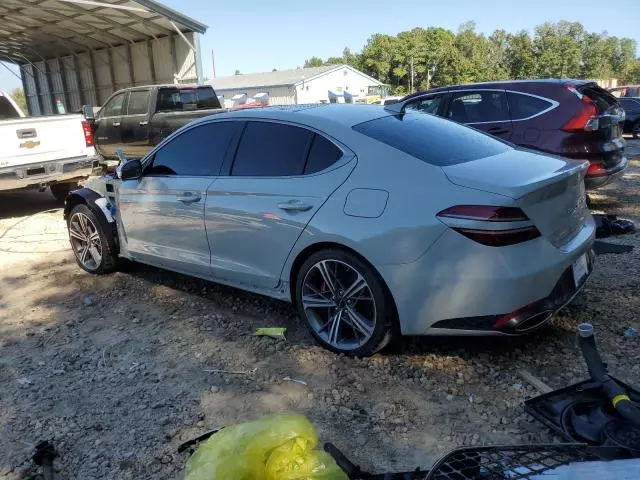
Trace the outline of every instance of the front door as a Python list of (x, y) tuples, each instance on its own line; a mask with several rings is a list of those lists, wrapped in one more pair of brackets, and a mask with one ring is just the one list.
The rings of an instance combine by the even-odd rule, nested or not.
[(205, 221), (212, 252), (212, 266), (214, 278), (227, 283), (261, 289), (269, 289), (277, 286), (284, 263), (292, 248), (309, 221), (336, 188), (346, 180), (354, 165), (354, 155), (321, 135), (301, 127), (282, 123), (250, 121), (243, 131), (232, 168), (208, 187)]
[(120, 128), (121, 132), (121, 144), (123, 151), (128, 158), (141, 158), (147, 154), (151, 148), (149, 137), (149, 107), (150, 93), (148, 89), (130, 91), (126, 111), (122, 118)]
[(463, 91), (453, 91), (449, 105), (447, 118), (470, 126), (505, 140), (509, 140), (512, 135), (512, 124), (505, 90), (465, 90)]
[(94, 122), (94, 135), (98, 152), (104, 157), (109, 158), (116, 158), (116, 146), (121, 142), (121, 122), (127, 93), (123, 92), (110, 98), (100, 111)]
[(216, 123), (198, 124), (175, 137), (143, 161), (143, 175), (140, 179), (123, 181), (119, 189), (119, 205), (128, 251), (134, 259), (164, 268), (202, 277), (211, 277), (210, 251), (204, 219), (204, 211), (208, 187), (216, 180), (230, 141), (241, 124), (236, 122), (220, 122)]

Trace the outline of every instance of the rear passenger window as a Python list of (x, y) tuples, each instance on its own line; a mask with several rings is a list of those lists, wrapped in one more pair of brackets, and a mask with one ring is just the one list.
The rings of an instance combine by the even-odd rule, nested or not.
[(152, 176), (179, 175), (184, 176), (214, 176), (218, 175), (231, 140), (240, 122), (215, 122), (198, 126), (190, 129), (169, 141), (155, 153), (152, 163), (145, 170), (144, 174)]
[(342, 151), (331, 142), (322, 136), (317, 134), (314, 137), (307, 161), (304, 171), (304, 174), (311, 174), (326, 169), (337, 161), (342, 155)]
[(532, 96), (513, 92), (507, 92), (512, 121), (515, 120), (525, 119), (537, 115), (551, 107), (553, 103), (547, 100)]
[(127, 114), (129, 115), (146, 114), (147, 112), (148, 101), (150, 96), (149, 91), (131, 91), (129, 95)]
[(303, 173), (314, 133), (303, 128), (282, 124), (266, 122), (248, 122), (240, 142), (232, 169), (231, 175), (238, 176), (290, 176), (299, 175)]

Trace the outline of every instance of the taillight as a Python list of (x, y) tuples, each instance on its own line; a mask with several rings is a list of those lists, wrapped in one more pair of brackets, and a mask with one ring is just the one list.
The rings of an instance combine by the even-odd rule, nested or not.
[(578, 111), (562, 128), (563, 131), (571, 132), (582, 131), (597, 131), (599, 128), (599, 121), (598, 112), (596, 106), (590, 98), (585, 95), (580, 96), (581, 104)]
[(88, 120), (84, 120), (80, 123), (82, 123), (83, 132), (84, 134), (86, 147), (91, 147), (95, 145), (95, 141), (94, 137), (93, 128), (91, 122), (87, 121)]
[(591, 163), (588, 168), (586, 175), (587, 176), (594, 177), (603, 176), (607, 174), (606, 170), (603, 166), (603, 164), (598, 162), (599, 163)]
[[(514, 222), (528, 222), (529, 218), (521, 209), (514, 207), (484, 206), (471, 205), (461, 205), (448, 208), (436, 214), (441, 218), (455, 231), (483, 245), (495, 247), (513, 245), (537, 238), (542, 235), (534, 225), (514, 225), (514, 228), (505, 228), (505, 223)], [(483, 228), (475, 222), (486, 222), (490, 224), (501, 223), (500, 228)], [(464, 222), (474, 222), (470, 224)]]

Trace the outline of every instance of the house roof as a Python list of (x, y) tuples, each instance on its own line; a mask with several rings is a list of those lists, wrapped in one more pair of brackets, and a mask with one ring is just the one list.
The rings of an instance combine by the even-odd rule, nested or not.
[(372, 82), (378, 85), (383, 85), (382, 83), (367, 75), (345, 64), (339, 65), (330, 65), (318, 67), (285, 70), (260, 73), (245, 74), (222, 77), (217, 77), (209, 82), (217, 91), (224, 90), (230, 90), (244, 88), (251, 88), (275, 86), (294, 85), (307, 81), (332, 71), (347, 68), (371, 79)]
[(98, 1), (62, 0), (0, 0), (0, 60), (15, 63), (23, 63), (73, 54), (141, 41), (153, 39), (175, 33), (178, 28), (182, 33), (190, 32), (205, 33), (207, 26), (174, 10), (154, 0), (102, 0)]

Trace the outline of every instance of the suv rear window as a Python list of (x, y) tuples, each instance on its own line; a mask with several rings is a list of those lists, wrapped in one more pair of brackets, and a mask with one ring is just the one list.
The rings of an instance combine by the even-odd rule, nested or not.
[(158, 102), (157, 111), (188, 111), (211, 108), (220, 108), (220, 103), (212, 88), (206, 87), (188, 88), (183, 89), (171, 88), (162, 88), (158, 95)]
[(430, 164), (438, 166), (446, 166), (462, 163), (503, 153), (511, 149), (509, 145), (498, 140), (493, 137), (468, 127), (430, 115), (406, 113), (405, 114), (388, 116), (362, 123), (351, 127), (356, 131), (404, 152)]
[(617, 99), (609, 92), (594, 84), (588, 84), (586, 85), (577, 87), (577, 91), (591, 99), (595, 103), (599, 113), (605, 113), (613, 107), (614, 108), (618, 107)]

